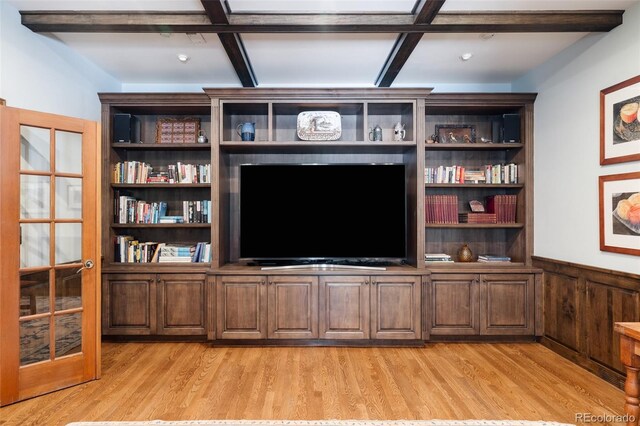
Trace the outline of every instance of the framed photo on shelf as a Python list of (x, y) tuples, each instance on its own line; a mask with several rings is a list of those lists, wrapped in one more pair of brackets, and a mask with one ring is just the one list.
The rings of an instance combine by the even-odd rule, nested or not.
[(639, 75), (607, 88), (600, 91), (600, 164), (603, 165), (640, 160), (640, 116), (639, 112), (640, 102), (640, 75)]
[(599, 177), (600, 240), (600, 250), (640, 256), (640, 172), (602, 176)]
[(437, 124), (435, 127), (435, 132), (439, 143), (475, 143), (476, 135), (475, 125), (455, 124), (449, 124), (445, 125)]

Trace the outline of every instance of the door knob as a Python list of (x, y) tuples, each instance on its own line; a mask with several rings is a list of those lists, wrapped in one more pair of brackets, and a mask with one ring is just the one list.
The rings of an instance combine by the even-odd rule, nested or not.
[(92, 269), (94, 266), (94, 262), (90, 259), (89, 259), (85, 261), (83, 266), (76, 271), (76, 274), (81, 272), (84, 269)]

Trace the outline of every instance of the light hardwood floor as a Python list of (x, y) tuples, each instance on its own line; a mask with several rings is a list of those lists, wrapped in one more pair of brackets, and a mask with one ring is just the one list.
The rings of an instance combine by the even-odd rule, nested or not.
[(103, 348), (103, 377), (99, 380), (19, 403), (0, 409), (0, 425), (62, 425), (74, 421), (112, 420), (187, 419), (506, 419), (541, 420), (576, 423), (575, 414), (622, 415), (623, 392), (538, 344), (533, 343), (505, 344), (430, 343), (425, 348), (350, 348), (286, 347), (272, 348), (215, 348), (199, 343), (104, 343)]

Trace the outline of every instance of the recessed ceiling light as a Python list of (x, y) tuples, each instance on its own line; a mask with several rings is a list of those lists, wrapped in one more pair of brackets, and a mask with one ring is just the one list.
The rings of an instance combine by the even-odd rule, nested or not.
[(469, 52), (467, 52), (462, 54), (461, 54), (459, 58), (463, 61), (467, 61), (471, 59), (473, 56), (473, 54)]
[(177, 57), (180, 62), (185, 63), (191, 58), (188, 55), (184, 54), (178, 54)]
[(495, 33), (483, 33), (478, 37), (483, 40), (488, 40), (494, 37), (495, 35)]

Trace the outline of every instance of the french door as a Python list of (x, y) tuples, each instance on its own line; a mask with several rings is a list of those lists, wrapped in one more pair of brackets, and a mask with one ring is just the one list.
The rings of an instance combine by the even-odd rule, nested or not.
[(6, 107), (0, 108), (0, 406), (97, 378), (99, 369), (98, 277), (97, 176), (96, 122)]

